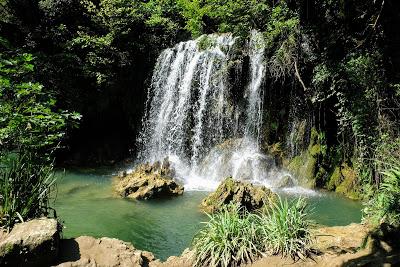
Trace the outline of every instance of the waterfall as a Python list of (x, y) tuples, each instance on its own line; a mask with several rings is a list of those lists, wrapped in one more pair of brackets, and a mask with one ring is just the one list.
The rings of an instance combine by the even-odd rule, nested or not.
[(246, 111), (245, 136), (247, 138), (255, 138), (256, 143), (259, 144), (261, 141), (261, 137), (263, 105), (263, 101), (264, 97), (262, 84), (264, 80), (265, 76), (265, 69), (266, 69), (264, 57), (265, 42), (262, 34), (254, 30), (251, 33), (249, 54), (250, 60), (250, 83), (247, 89), (248, 106)]
[[(173, 48), (165, 49), (159, 57), (156, 64), (149, 93), (149, 103), (148, 112), (144, 121), (141, 136), (144, 145), (141, 155), (142, 159), (153, 161), (161, 159), (167, 156), (176, 156), (183, 160), (189, 159), (196, 164), (206, 148), (224, 140), (232, 122), (229, 98), (229, 92), (226, 84), (228, 63), (230, 57), (229, 53), (235, 42), (235, 38), (228, 34), (218, 36), (214, 35), (201, 37), (197, 40), (180, 43)], [(199, 44), (205, 38), (209, 39), (210, 47), (206, 49), (200, 49)]]
[(265, 78), (264, 40), (262, 34), (252, 30), (248, 46), (248, 54), (250, 59), (249, 74), (249, 82), (242, 94), (242, 104), (235, 103), (229, 79), (229, 70), (238, 52), (236, 45), (237, 39), (230, 34), (212, 35), (205, 35), (195, 40), (179, 43), (175, 47), (164, 50), (160, 55), (155, 66), (146, 106), (146, 113), (143, 119), (143, 127), (139, 139), (141, 146), (139, 157), (142, 162), (153, 162), (168, 157), (175, 168), (178, 176), (185, 185), (185, 189), (214, 189), (223, 178), (231, 175), (236, 179), (247, 180), (272, 186), (283, 174), (276, 168), (273, 158), (261, 152), (263, 102), (265, 86), (263, 82)]

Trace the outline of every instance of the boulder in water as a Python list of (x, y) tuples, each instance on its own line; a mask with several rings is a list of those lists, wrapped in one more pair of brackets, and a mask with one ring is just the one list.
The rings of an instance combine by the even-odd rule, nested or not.
[(57, 220), (53, 219), (41, 218), (22, 223), (16, 224), (9, 234), (2, 235), (0, 242), (0, 266), (49, 266), (55, 262), (57, 256), (60, 237), (60, 228)]
[(157, 161), (152, 165), (148, 163), (139, 165), (132, 173), (128, 174), (124, 177), (120, 177), (117, 181), (114, 186), (118, 194), (124, 197), (136, 199), (145, 199), (145, 200), (162, 197), (181, 195), (185, 189), (173, 180), (175, 173), (174, 169), (170, 166), (169, 162), (166, 158), (162, 164)]
[(228, 204), (232, 202), (239, 205), (243, 207), (249, 211), (253, 211), (259, 209), (274, 200), (276, 196), (272, 191), (264, 186), (255, 186), (251, 183), (238, 181), (230, 177), (226, 179), (220, 184), (215, 192), (211, 194), (203, 200), (201, 204), (201, 208), (205, 211), (209, 213), (213, 213), (221, 210), (222, 206)]
[(295, 184), (291, 175), (287, 174), (287, 175), (282, 176), (276, 184), (275, 187), (280, 188), (291, 187)]

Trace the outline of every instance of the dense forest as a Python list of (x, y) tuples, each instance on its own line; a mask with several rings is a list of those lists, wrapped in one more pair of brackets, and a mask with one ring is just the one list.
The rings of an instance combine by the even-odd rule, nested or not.
[[(393, 0), (356, 0), (346, 1), (324, 0), (120, 0), (0, 0), (0, 152), (1, 164), (12, 165), (0, 172), (2, 187), (0, 191), (0, 225), (11, 227), (14, 222), (52, 212), (47, 205), (49, 194), (48, 188), (53, 186), (54, 180), (48, 176), (54, 166), (89, 166), (112, 165), (128, 158), (135, 158), (139, 149), (138, 138), (143, 126), (148, 89), (152, 81), (152, 73), (158, 57), (163, 50), (180, 42), (198, 38), (204, 50), (211, 45), (209, 34), (231, 33), (238, 38), (237, 45), (242, 48), (231, 63), (235, 67), (239, 62), (241, 67), (230, 74), (230, 84), (235, 92), (242, 92), (246, 86), (249, 60), (246, 48), (252, 29), (262, 33), (265, 41), (265, 59), (268, 67), (265, 81), (262, 139), (262, 151), (274, 156), (276, 162), (296, 174), (305, 176), (307, 185), (341, 193), (351, 198), (363, 200), (365, 204), (364, 215), (376, 222), (384, 221), (393, 225), (400, 225), (400, 2)], [(16, 193), (26, 194), (24, 198), (40, 199), (27, 209), (22, 198), (7, 206), (7, 195), (11, 200)], [(19, 180), (30, 179), (35, 187), (33, 194), (28, 185), (21, 185)], [(291, 147), (287, 140), (291, 133), (295, 147)]]

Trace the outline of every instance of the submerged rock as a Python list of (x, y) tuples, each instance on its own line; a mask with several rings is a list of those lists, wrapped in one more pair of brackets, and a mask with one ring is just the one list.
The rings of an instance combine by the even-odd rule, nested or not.
[(211, 213), (219, 211), (223, 205), (230, 204), (228, 203), (232, 202), (246, 208), (249, 212), (260, 208), (274, 200), (276, 196), (272, 191), (264, 186), (255, 186), (251, 183), (238, 181), (230, 177), (226, 179), (220, 184), (215, 192), (211, 194), (203, 200), (201, 204), (201, 208), (206, 212)]
[(170, 165), (169, 161), (165, 159), (162, 164), (157, 161), (152, 165), (147, 163), (139, 165), (132, 173), (118, 179), (115, 184), (114, 187), (118, 194), (125, 197), (136, 199), (146, 199), (144, 200), (155, 198), (181, 195), (185, 189), (175, 182), (173, 178), (175, 171)]
[(10, 233), (2, 236), (0, 240), (0, 266), (48, 266), (55, 262), (57, 256), (60, 237), (60, 228), (57, 220), (53, 219), (42, 218), (15, 225)]
[(117, 239), (104, 237), (99, 239), (87, 236), (83, 236), (73, 239), (62, 240), (60, 246), (60, 255), (57, 267), (70, 267), (107, 266), (111, 267), (118, 266), (148, 266), (150, 262), (156, 260), (152, 253), (145, 251), (138, 250), (131, 245), (131, 244)]

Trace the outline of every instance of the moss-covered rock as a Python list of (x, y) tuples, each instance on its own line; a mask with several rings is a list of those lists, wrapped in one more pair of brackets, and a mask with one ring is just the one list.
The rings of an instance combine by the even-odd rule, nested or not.
[(346, 196), (353, 199), (359, 199), (360, 195), (358, 184), (358, 179), (357, 172), (351, 167), (346, 163), (344, 163), (339, 166), (335, 167), (330, 177), (326, 187), (329, 190), (337, 192)]
[(314, 127), (311, 130), (308, 148), (297, 156), (293, 158), (286, 164), (287, 168), (298, 180), (301, 185), (309, 187), (318, 187), (323, 188), (340, 193), (352, 199), (358, 199), (360, 195), (357, 180), (358, 180), (356, 171), (347, 163), (341, 163), (341, 159), (334, 155), (335, 152), (327, 152), (327, 148), (323, 138), (323, 134), (318, 132)]
[(319, 138), (319, 134), (315, 128), (312, 128), (311, 131), (310, 140), (308, 148), (299, 155), (295, 157), (290, 160), (287, 166), (288, 170), (295, 176), (297, 177), (300, 183), (305, 186), (311, 187), (315, 187), (315, 178), (318, 171), (318, 163), (322, 155), (322, 147)]
[(211, 213), (219, 211), (223, 206), (232, 202), (248, 210), (248, 211), (252, 211), (260, 208), (274, 200), (276, 196), (272, 191), (264, 186), (255, 186), (251, 183), (238, 181), (233, 179), (234, 178), (229, 177), (220, 184), (215, 192), (211, 194), (203, 200), (200, 207), (206, 212)]
[(140, 164), (132, 173), (121, 176), (115, 178), (114, 188), (118, 194), (124, 197), (136, 199), (142, 199), (146, 200), (156, 198), (180, 195), (183, 194), (184, 188), (173, 179), (175, 172), (166, 159), (163, 163), (157, 162), (152, 165), (150, 164)]

